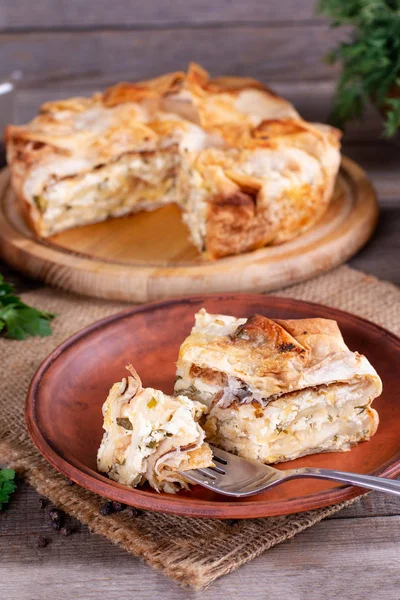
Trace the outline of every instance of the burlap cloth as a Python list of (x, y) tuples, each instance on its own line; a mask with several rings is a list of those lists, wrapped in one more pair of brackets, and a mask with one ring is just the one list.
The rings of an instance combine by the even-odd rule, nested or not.
[[(40, 363), (54, 347), (75, 332), (101, 318), (123, 309), (126, 305), (74, 296), (47, 288), (24, 294), (24, 301), (59, 315), (54, 322), (54, 334), (46, 339), (33, 338), (22, 342), (2, 339), (0, 343), (0, 358), (2, 369), (0, 407), (0, 463), (15, 468), (43, 495), (88, 526), (93, 532), (101, 534), (147, 562), (175, 581), (198, 588), (205, 586), (217, 578), (232, 571), (271, 547), (290, 538), (346, 506), (348, 503), (304, 513), (278, 517), (231, 522), (187, 518), (146, 512), (134, 519), (123, 512), (104, 517), (98, 514), (103, 499), (77, 486), (68, 486), (64, 478), (48, 465), (30, 441), (25, 425), (23, 411), (25, 398), (30, 380)], [(381, 325), (400, 335), (400, 291), (393, 285), (343, 266), (312, 280), (284, 290), (281, 295), (322, 303), (356, 313)]]

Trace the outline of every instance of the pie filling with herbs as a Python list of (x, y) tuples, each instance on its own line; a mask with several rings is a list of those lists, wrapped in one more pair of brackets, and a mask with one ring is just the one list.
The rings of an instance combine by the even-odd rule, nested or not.
[(175, 392), (201, 402), (207, 407), (204, 425), (207, 441), (245, 458), (271, 463), (291, 460), (311, 453), (345, 451), (358, 442), (369, 439), (376, 431), (378, 424), (378, 414), (371, 406), (372, 400), (381, 394), (382, 386), (380, 378), (366, 357), (347, 349), (336, 321), (316, 318), (295, 320), (273, 320), (256, 314), (246, 320), (224, 315), (210, 315), (203, 309), (195, 316), (195, 324), (190, 335), (181, 346), (177, 366)]
[(340, 162), (340, 131), (328, 126), (304, 121), (290, 103), (253, 79), (236, 77), (221, 77), (213, 79), (198, 64), (191, 64), (187, 73), (176, 72), (138, 83), (121, 83), (91, 97), (80, 97), (43, 104), (39, 114), (30, 123), (20, 126), (9, 125), (6, 134), (7, 156), (15, 192), (29, 225), (39, 237), (47, 237), (63, 230), (143, 210), (152, 210), (169, 203), (176, 203), (180, 208), (192, 243), (208, 258), (218, 258), (288, 241), (310, 228), (321, 216), (328, 206)]
[(130, 376), (113, 385), (103, 406), (104, 428), (105, 432), (98, 453), (97, 460), (98, 470), (117, 482), (134, 487), (147, 481), (157, 491), (172, 493), (189, 486), (182, 473), (186, 470), (193, 469), (212, 465), (212, 453), (208, 445), (204, 442), (205, 434), (198, 421), (207, 408), (181, 395), (172, 397), (152, 388), (143, 388), (139, 377), (133, 367), (129, 366)]

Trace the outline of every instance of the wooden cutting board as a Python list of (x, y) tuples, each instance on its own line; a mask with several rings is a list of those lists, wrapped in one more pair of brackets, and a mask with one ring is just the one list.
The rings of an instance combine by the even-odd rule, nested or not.
[(151, 212), (145, 212), (67, 231), (44, 240), (35, 238), (20, 214), (10, 183), (7, 168), (0, 172), (0, 255), (17, 269), (33, 277), (66, 290), (86, 295), (116, 300), (143, 302), (175, 296), (211, 292), (250, 292), (271, 291), (306, 279), (346, 261), (358, 251), (369, 239), (377, 222), (378, 206), (375, 192), (365, 172), (350, 159), (343, 157), (332, 200), (323, 218), (309, 231), (292, 241), (279, 246), (267, 247), (243, 255), (212, 261), (204, 260), (190, 242), (178, 208), (173, 204)]

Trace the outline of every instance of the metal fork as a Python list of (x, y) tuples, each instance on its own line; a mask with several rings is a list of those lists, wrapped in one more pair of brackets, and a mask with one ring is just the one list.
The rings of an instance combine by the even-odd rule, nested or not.
[(400, 481), (392, 480), (373, 476), (356, 474), (321, 468), (313, 468), (309, 467), (286, 470), (279, 470), (261, 463), (241, 458), (211, 445), (213, 453), (214, 467), (186, 471), (181, 474), (191, 482), (224, 495), (236, 497), (245, 497), (259, 493), (289, 480), (300, 478), (315, 478), (335, 481), (368, 489), (389, 493), (400, 496)]

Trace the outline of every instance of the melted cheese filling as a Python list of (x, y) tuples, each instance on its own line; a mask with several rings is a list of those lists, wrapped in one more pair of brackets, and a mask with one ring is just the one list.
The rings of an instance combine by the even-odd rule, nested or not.
[(156, 489), (172, 493), (181, 487), (187, 487), (185, 480), (177, 471), (181, 468), (195, 468), (196, 464), (191, 464), (191, 458), (199, 455), (200, 459), (210, 457), (204, 450), (204, 432), (198, 424), (198, 420), (205, 410), (203, 406), (182, 396), (171, 397), (151, 388), (143, 389), (127, 402), (127, 394), (119, 394), (125, 385), (124, 381), (114, 385), (103, 407), (104, 425), (105, 432), (98, 453), (98, 469), (120, 483), (133, 487), (146, 480)]
[(163, 154), (125, 154), (119, 160), (92, 171), (76, 177), (67, 177), (51, 185), (47, 185), (41, 194), (34, 197), (34, 202), (42, 214), (43, 235), (50, 235), (70, 227), (101, 221), (109, 217), (119, 216), (143, 209), (151, 210), (160, 206), (177, 200), (176, 181), (177, 154), (167, 152)]
[(256, 404), (244, 404), (223, 408), (217, 404), (211, 408), (205, 424), (205, 429), (208, 441), (228, 451), (238, 454), (243, 457), (268, 463), (273, 463), (290, 460), (308, 454), (329, 451), (347, 451), (357, 442), (368, 439), (375, 431), (378, 421), (378, 414), (370, 406), (371, 399), (365, 397), (365, 389), (358, 383), (352, 384), (338, 384), (316, 390), (306, 390), (283, 396), (263, 408)]

